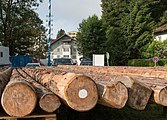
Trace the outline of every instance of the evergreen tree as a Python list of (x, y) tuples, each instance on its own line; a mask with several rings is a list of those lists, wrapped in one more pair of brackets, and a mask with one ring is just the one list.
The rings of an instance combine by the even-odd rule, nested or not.
[[(155, 27), (161, 23), (167, 20), (166, 13), (167, 4), (165, 4), (167, 1), (163, 0), (153, 0), (155, 1), (150, 0), (144, 1), (146, 0), (102, 0), (102, 16), (103, 24), (107, 29), (107, 31), (112, 31), (112, 29), (119, 29), (119, 34), (115, 32), (110, 32), (112, 33), (117, 35), (109, 35), (105, 37), (107, 37), (107, 44), (110, 40), (110, 43), (116, 43), (115, 39), (116, 40), (118, 40), (118, 44), (120, 39), (116, 38), (121, 34), (123, 36), (125, 48), (127, 48), (128, 49), (124, 51), (127, 59), (126, 62), (129, 59), (134, 59), (141, 58), (143, 50), (145, 50), (148, 46), (153, 40), (153, 38), (152, 34)], [(121, 52), (121, 50), (117, 50), (117, 52)], [(119, 54), (117, 54), (117, 58), (119, 58)], [(122, 47), (121, 43), (120, 45), (120, 49)], [(114, 44), (111, 44), (113, 48)]]
[(61, 29), (58, 31), (57, 37), (55, 38), (58, 38), (65, 34), (65, 30)]
[(77, 43), (78, 49), (80, 53), (87, 57), (92, 58), (92, 55), (95, 54), (101, 53), (105, 53), (104, 48), (105, 32), (102, 26), (102, 21), (98, 19), (99, 18), (95, 15), (92, 16), (87, 19), (82, 21), (83, 22), (79, 24), (79, 31), (77, 35)]

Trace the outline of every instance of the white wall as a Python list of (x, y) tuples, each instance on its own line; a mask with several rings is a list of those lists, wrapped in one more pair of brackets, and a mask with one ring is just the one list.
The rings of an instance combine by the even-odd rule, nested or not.
[(104, 66), (104, 54), (93, 54), (93, 66)]
[(164, 35), (157, 35), (156, 38), (157, 41), (162, 41), (167, 40), (167, 34), (162, 34)]
[[(9, 48), (8, 47), (0, 46), (0, 65), (9, 64), (10, 64), (9, 57), (10, 57), (9, 54)], [(3, 55), (1, 58), (1, 51)]]

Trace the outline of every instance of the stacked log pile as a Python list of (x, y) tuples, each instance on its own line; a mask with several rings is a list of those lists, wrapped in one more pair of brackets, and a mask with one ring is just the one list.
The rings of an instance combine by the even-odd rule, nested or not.
[[(131, 107), (135, 109), (144, 110), (145, 107), (149, 101), (165, 106), (167, 106), (166, 101), (167, 103), (167, 97), (166, 99), (167, 91), (166, 93), (167, 79), (166, 75), (167, 71), (167, 68), (163, 67), (164, 68), (156, 67), (151, 68), (139, 67), (105, 67), (85, 66), (67, 66), (61, 65), (56, 68), (66, 71), (71, 71), (79, 73), (84, 73), (84, 74), (92, 77), (95, 81), (99, 81), (99, 77), (103, 78), (104, 77), (108, 76), (108, 80), (111, 81), (119, 81), (123, 82), (126, 85), (127, 89), (129, 85), (133, 85), (130, 83), (135, 83), (133, 82), (140, 84), (141, 88), (140, 86), (141, 89), (133, 87), (132, 86), (129, 90), (129, 96), (127, 104)], [(129, 101), (131, 97), (131, 91), (134, 91), (134, 95), (132, 98), (132, 102)], [(152, 95), (151, 96), (151, 91), (153, 91)], [(135, 108), (135, 103), (136, 105), (139, 104)], [(136, 99), (136, 103), (133, 102), (135, 102)], [(136, 98), (134, 97), (135, 96), (136, 96)]]
[(61, 102), (76, 111), (83, 112), (88, 111), (95, 107), (97, 103), (105, 106), (113, 108), (120, 109), (127, 105), (132, 108), (138, 110), (144, 110), (149, 102), (163, 106), (167, 106), (167, 78), (166, 74), (167, 72), (167, 68), (157, 68), (117, 67), (106, 67), (84, 66), (68, 66), (62, 65), (64, 66), (32, 68), (13, 69), (10, 68), (4, 71), (0, 71), (0, 86), (1, 104), (6, 113), (11, 116), (20, 117), (26, 116), (31, 114), (38, 105), (45, 112), (52, 113), (60, 107)]

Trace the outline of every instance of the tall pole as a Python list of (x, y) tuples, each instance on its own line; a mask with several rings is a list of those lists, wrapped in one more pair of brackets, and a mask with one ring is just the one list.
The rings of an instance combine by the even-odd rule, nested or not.
[(50, 52), (51, 48), (51, 0), (49, 0), (48, 3), (48, 29), (49, 27), (48, 32), (48, 66), (52, 65), (51, 64)]

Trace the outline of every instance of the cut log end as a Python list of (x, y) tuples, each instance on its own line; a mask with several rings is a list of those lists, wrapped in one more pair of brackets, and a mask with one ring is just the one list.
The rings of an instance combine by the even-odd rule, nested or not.
[(76, 76), (72, 78), (68, 85), (66, 85), (65, 92), (66, 90), (65, 94), (66, 100), (68, 105), (72, 108), (78, 111), (87, 111), (93, 108), (96, 104), (98, 100), (98, 94), (97, 87), (94, 81), (90, 78), (86, 76), (82, 75), (76, 75)]
[(133, 83), (133, 85), (129, 90), (129, 94), (130, 98), (129, 98), (127, 103), (131, 108), (139, 110), (144, 110), (148, 102), (151, 95), (152, 91), (150, 88), (143, 85), (137, 82), (138, 83), (134, 82), (136, 83)]
[(165, 87), (159, 90), (156, 91), (158, 92), (154, 91), (154, 99), (156, 103), (164, 106), (167, 106), (167, 98), (166, 100), (167, 96), (167, 87)]
[(103, 98), (105, 102), (107, 105), (108, 106), (112, 107), (113, 108), (117, 108), (119, 109), (124, 107), (128, 99), (128, 91), (124, 84), (120, 82), (115, 82), (115, 83), (111, 85), (113, 86), (106, 86), (103, 96)]
[(56, 110), (60, 107), (61, 103), (59, 99), (56, 95), (52, 93), (48, 93), (48, 94), (43, 95), (39, 102), (39, 104), (42, 110), (47, 111), (45, 112), (50, 112), (50, 113), (55, 111)]
[(11, 116), (15, 116), (19, 117), (27, 115), (31, 113), (34, 109), (36, 105), (37, 99), (36, 94), (34, 90), (27, 82), (19, 81), (13, 81), (9, 84), (8, 84), (4, 91), (2, 95), (1, 102), (2, 105), (7, 114), (9, 114)]

